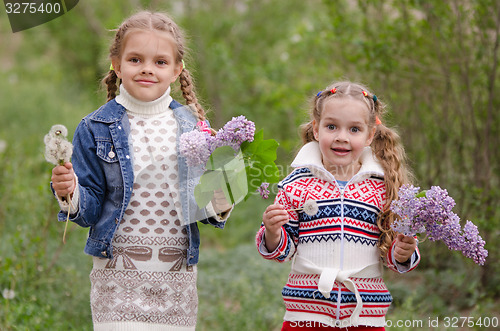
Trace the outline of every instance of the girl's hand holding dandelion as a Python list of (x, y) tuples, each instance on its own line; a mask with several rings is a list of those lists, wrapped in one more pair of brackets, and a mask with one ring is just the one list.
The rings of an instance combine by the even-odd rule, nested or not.
[(266, 247), (270, 252), (275, 250), (281, 239), (281, 227), (290, 221), (288, 212), (292, 211), (303, 212), (309, 216), (313, 216), (317, 214), (319, 210), (318, 203), (314, 200), (307, 200), (302, 207), (293, 209), (286, 210), (281, 204), (273, 204), (267, 207), (263, 215), (263, 221), (265, 228), (265, 239)]
[(264, 233), (265, 244), (269, 252), (274, 251), (278, 246), (280, 242), (282, 233), (281, 227), (289, 222), (289, 216), (287, 212), (282, 205), (278, 204), (272, 204), (267, 207), (263, 215), (263, 223), (265, 227), (265, 235)]
[(63, 242), (65, 243), (66, 232), (69, 221), (69, 216), (71, 212), (71, 196), (76, 186), (75, 179), (75, 175), (70, 161), (73, 149), (72, 144), (66, 139), (68, 131), (64, 125), (54, 125), (49, 132), (44, 138), (45, 148), (45, 157), (47, 161), (55, 165), (52, 171), (52, 176), (53, 188), (57, 195), (68, 202), (69, 209), (63, 236)]

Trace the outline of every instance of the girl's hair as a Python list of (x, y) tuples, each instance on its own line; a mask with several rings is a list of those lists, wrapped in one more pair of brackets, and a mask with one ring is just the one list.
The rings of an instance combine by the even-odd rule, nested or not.
[[(171, 35), (176, 44), (176, 50), (175, 59), (176, 63), (180, 64), (185, 56), (185, 42), (183, 33), (177, 25), (166, 13), (142, 11), (135, 14), (123, 21), (116, 31), (115, 37), (110, 47), (110, 52), (109, 56), (112, 60), (120, 58), (126, 38), (127, 32), (133, 29), (154, 30), (166, 32)], [(179, 77), (179, 80), (182, 93), (187, 105), (191, 105), (195, 108), (199, 120), (205, 120), (205, 111), (199, 103), (196, 96), (193, 80), (188, 70), (185, 68), (183, 62), (183, 68)], [(116, 92), (120, 83), (115, 71), (110, 69), (102, 81), (107, 88), (107, 102), (116, 97)]]
[(392, 201), (398, 198), (398, 190), (403, 185), (411, 182), (412, 176), (406, 161), (406, 155), (399, 136), (394, 130), (384, 125), (383, 116), (385, 112), (385, 105), (371, 92), (364, 85), (346, 81), (335, 83), (329, 86), (324, 90), (319, 92), (312, 101), (312, 106), (310, 112), (310, 122), (306, 123), (301, 126), (301, 134), (304, 145), (311, 141), (316, 141), (313, 131), (313, 120), (319, 123), (322, 111), (326, 102), (334, 98), (349, 98), (360, 100), (366, 104), (369, 115), (368, 125), (370, 129), (376, 127), (375, 135), (371, 145), (372, 150), (384, 169), (384, 180), (386, 187), (386, 203), (377, 221), (381, 234), (379, 241), (379, 246), (382, 257), (386, 254), (392, 244), (396, 233), (389, 226), (394, 222), (396, 215), (390, 211), (389, 207)]

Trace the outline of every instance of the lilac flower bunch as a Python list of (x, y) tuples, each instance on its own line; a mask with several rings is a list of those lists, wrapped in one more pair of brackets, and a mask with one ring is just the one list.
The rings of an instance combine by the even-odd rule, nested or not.
[(227, 145), (233, 147), (236, 151), (245, 140), (249, 142), (253, 141), (255, 132), (255, 124), (247, 119), (242, 115), (237, 117), (233, 117), (232, 120), (226, 123), (223, 128), (218, 131), (216, 136), (216, 140), (220, 142), (222, 146)]
[(205, 122), (200, 122), (196, 125), (198, 129), (182, 134), (179, 143), (179, 153), (186, 158), (186, 162), (190, 166), (204, 165), (208, 160), (210, 156), (216, 148), (224, 146), (230, 146), (236, 151), (244, 141), (253, 142), (255, 131), (255, 124), (251, 121), (247, 120), (244, 116), (232, 117), (232, 120), (226, 123), (223, 128), (218, 131), (214, 137), (209, 129), (208, 131)]
[(186, 157), (186, 161), (188, 166), (195, 166), (205, 164), (215, 148), (215, 144), (214, 142), (215, 138), (205, 131), (194, 130), (189, 132), (182, 134), (179, 141), (179, 151), (182, 156)]
[(259, 188), (257, 190), (259, 194), (260, 194), (263, 199), (268, 199), (269, 197), (270, 192), (268, 188), (269, 188), (269, 183), (267, 182), (263, 182)]
[(414, 236), (420, 233), (426, 233), (428, 239), (432, 241), (442, 240), (446, 244), (449, 249), (461, 251), (463, 255), (474, 260), (475, 263), (483, 265), (488, 254), (488, 250), (484, 249), (485, 242), (481, 237), (476, 226), (472, 222), (467, 221), (463, 229), (460, 224), (460, 219), (458, 215), (452, 212), (452, 208), (456, 205), (454, 199), (448, 195), (447, 190), (442, 189), (438, 186), (434, 186), (429, 190), (419, 193), (420, 188), (412, 185), (403, 185), (399, 191), (399, 199), (392, 202), (390, 209), (401, 218), (395, 221), (391, 226), (394, 231), (410, 236)]

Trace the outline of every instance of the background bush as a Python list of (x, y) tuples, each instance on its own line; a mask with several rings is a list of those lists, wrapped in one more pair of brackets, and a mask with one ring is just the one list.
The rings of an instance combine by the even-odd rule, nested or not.
[[(489, 252), (486, 266), (479, 267), (439, 243), (425, 242), (420, 245), (423, 259), (417, 270), (407, 275), (386, 272), (387, 282), (395, 299), (387, 320), (419, 320), (428, 323), (429, 319), (465, 316), (499, 318), (500, 272), (498, 242), (500, 215), (499, 198), (500, 158), (499, 77), (498, 68), (500, 21), (500, 2), (493, 0), (422, 1), (410, 0), (330, 1), (274, 0), (104, 1), (86, 0), (62, 17), (32, 29), (12, 34), (5, 11), (0, 14), (0, 290), (12, 289), (16, 295), (11, 300), (0, 296), (0, 330), (92, 330), (89, 301), (91, 258), (83, 254), (87, 229), (71, 227), (67, 245), (61, 244), (64, 225), (56, 221), (57, 205), (48, 187), (51, 167), (43, 158), (43, 137), (54, 123), (63, 123), (72, 133), (82, 117), (104, 102), (104, 93), (98, 90), (99, 80), (109, 66), (107, 51), (112, 29), (137, 8), (166, 9), (187, 32), (191, 54), (186, 63), (195, 76), (199, 95), (208, 109), (212, 125), (217, 128), (233, 116), (244, 115), (265, 130), (265, 138), (275, 138), (280, 144), (278, 161), (283, 177), (291, 170), (288, 166), (300, 144), (297, 127), (307, 119), (308, 99), (334, 80), (349, 79), (367, 84), (390, 108), (385, 122), (398, 128), (406, 147), (418, 184), (424, 188), (434, 185), (445, 187), (457, 202), (455, 212), (478, 225)], [(284, 310), (280, 294), (290, 266), (266, 261), (257, 254), (253, 241), (267, 202), (255, 196), (235, 209), (225, 231), (202, 227), (202, 250), (199, 268), (199, 330), (279, 330)]]

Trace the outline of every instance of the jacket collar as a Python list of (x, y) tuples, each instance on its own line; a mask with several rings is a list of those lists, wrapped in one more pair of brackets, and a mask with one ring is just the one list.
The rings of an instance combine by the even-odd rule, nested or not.
[[(291, 165), (293, 167), (308, 167), (314, 175), (323, 180), (330, 182), (334, 182), (336, 181), (334, 176), (324, 168), (318, 142), (313, 141), (304, 145), (300, 150)], [(349, 183), (353, 183), (361, 181), (372, 176), (384, 177), (384, 172), (382, 167), (374, 155), (370, 147), (365, 147), (360, 158), (360, 161), (362, 165), (357, 174), (349, 180)]]
[[(90, 115), (90, 119), (94, 121), (106, 123), (111, 123), (120, 121), (123, 117), (126, 111), (126, 109), (121, 105), (117, 103), (115, 99), (113, 99), (108, 102), (102, 106), (96, 111)], [(178, 102), (173, 99), (169, 106), (172, 110), (183, 106)]]

